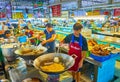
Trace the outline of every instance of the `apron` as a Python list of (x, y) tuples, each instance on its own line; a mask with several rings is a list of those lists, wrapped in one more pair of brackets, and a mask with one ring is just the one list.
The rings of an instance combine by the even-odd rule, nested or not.
[(68, 54), (74, 58), (75, 60), (75, 61), (74, 65), (68, 70), (73, 71), (78, 71), (79, 67), (79, 63), (82, 57), (81, 58), (82, 52), (81, 54), (82, 50), (82, 35), (79, 36), (79, 42), (75, 42), (74, 39), (74, 35), (72, 35), (72, 40), (69, 45), (69, 50)]
[[(46, 46), (48, 50), (47, 51), (48, 53), (52, 53), (55, 52), (55, 39), (54, 41), (46, 43)], [(46, 36), (46, 40), (47, 40), (52, 37), (52, 33), (48, 33), (47, 31)]]

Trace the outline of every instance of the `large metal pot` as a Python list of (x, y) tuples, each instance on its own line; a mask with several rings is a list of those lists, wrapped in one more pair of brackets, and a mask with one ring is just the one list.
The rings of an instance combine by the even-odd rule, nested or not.
[(14, 53), (15, 48), (17, 48), (17, 43), (12, 43), (8, 44), (5, 44), (1, 45), (2, 52), (3, 56), (8, 60), (6, 61), (14, 61), (16, 57), (16, 55)]
[[(47, 74), (58, 74), (62, 73), (66, 71), (73, 66), (75, 61), (74, 61), (73, 57), (70, 56), (66, 54), (60, 53), (47, 53), (49, 54), (45, 54), (40, 56), (34, 60), (33, 64), (35, 68)], [(57, 72), (53, 72), (43, 71), (41, 68), (42, 64), (46, 62), (47, 61), (54, 61), (55, 56), (56, 57), (59, 57), (60, 58), (60, 62), (64, 64), (65, 65), (65, 69), (63, 71)]]
[[(42, 51), (44, 52), (38, 53), (33, 55), (29, 54), (26, 55), (21, 53), (21, 51), (24, 49), (20, 48), (16, 49), (14, 52), (14, 54), (15, 54), (21, 57), (26, 60), (33, 60), (43, 54), (47, 51), (47, 48), (42, 46), (39, 48), (44, 50)], [(33, 50), (38, 50), (36, 49), (40, 50), (35, 46), (31, 46), (29, 47), (25, 47)]]

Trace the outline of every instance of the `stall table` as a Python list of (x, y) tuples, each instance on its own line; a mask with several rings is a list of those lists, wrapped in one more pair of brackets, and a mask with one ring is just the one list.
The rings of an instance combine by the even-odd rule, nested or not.
[[(38, 70), (32, 66), (27, 66), (27, 74), (25, 74), (23, 75), (22, 73), (22, 77), (20, 76), (21, 79), (19, 80), (22, 82), (24, 79), (29, 78), (39, 78), (39, 79), (43, 81), (41, 82), (47, 82), (48, 75)], [(64, 72), (66, 73), (62, 73), (60, 76), (59, 82), (72, 82), (72, 75), (68, 72)], [(7, 71), (8, 77), (9, 75), (9, 74)], [(9, 76), (8, 78), (6, 78), (10, 80)], [(11, 65), (12, 65), (12, 64), (11, 63)]]
[[(93, 82), (108, 82), (114, 78), (115, 66), (116, 58), (118, 57), (113, 57), (103, 62), (101, 62), (97, 61), (90, 57), (86, 57), (88, 58), (85, 58), (85, 61), (89, 63), (94, 65), (94, 75)], [(69, 51), (64, 48), (62, 47), (61, 46), (60, 51), (61, 53), (62, 51), (66, 53)]]

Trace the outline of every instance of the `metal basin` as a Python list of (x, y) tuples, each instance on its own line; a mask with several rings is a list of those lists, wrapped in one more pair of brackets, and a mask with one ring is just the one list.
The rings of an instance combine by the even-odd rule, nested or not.
[[(33, 60), (47, 51), (47, 48), (42, 46), (43, 47), (39, 48), (44, 50), (40, 53), (34, 55), (28, 54), (29, 55), (22, 54), (21, 50), (22, 52), (22, 49), (20, 48), (14, 51), (15, 54), (21, 57), (26, 60)], [(29, 49), (36, 50), (36, 47), (35, 46), (31, 46), (30, 48), (29, 46)]]
[(15, 48), (17, 48), (17, 43), (12, 43), (8, 44), (5, 44), (1, 45), (2, 52), (3, 56), (8, 60), (6, 61), (14, 61), (16, 57), (16, 55), (14, 53)]
[[(58, 74), (62, 73), (66, 71), (73, 66), (75, 61), (74, 60), (72, 57), (66, 54), (60, 53), (48, 53), (50, 54), (45, 54), (41, 56), (40, 56), (34, 60), (33, 64), (35, 68), (45, 73), (50, 74)], [(44, 71), (41, 69), (41, 65), (46, 61), (55, 61), (53, 59), (55, 58), (53, 57), (58, 57), (62, 60), (59, 61), (64, 64), (65, 68), (63, 71), (57, 72), (50, 72)]]

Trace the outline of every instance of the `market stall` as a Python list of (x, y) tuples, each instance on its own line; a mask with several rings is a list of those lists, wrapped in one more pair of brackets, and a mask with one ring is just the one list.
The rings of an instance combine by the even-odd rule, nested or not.
[[(60, 45), (60, 43), (65, 37), (71, 33), (74, 33), (73, 26), (76, 22), (83, 26), (81, 33), (87, 41), (86, 44), (86, 49), (88, 43), (88, 48), (84, 62), (81, 73), (82, 73), (81, 80), (79, 81), (88, 82), (113, 82), (117, 77), (119, 82), (120, 82), (120, 74), (119, 76), (120, 69), (114, 66), (119, 66), (120, 60), (120, 0), (28, 0), (0, 0), (0, 64), (0, 78), (0, 82), (4, 82), (5, 78), (12, 82), (51, 82), (71, 82), (75, 79), (69, 71), (68, 72), (69, 68), (73, 66), (75, 59), (68, 54), (69, 44)], [(115, 74), (116, 68), (118, 73), (119, 74)], [(48, 53), (48, 49), (51, 52), (55, 53)], [(52, 29), (52, 33), (48, 30)], [(49, 38), (51, 40), (45, 40)], [(52, 39), (53, 43), (50, 43)], [(81, 45), (78, 46), (81, 47)], [(81, 39), (80, 40), (82, 43)]]
[[(84, 61), (86, 61), (88, 63), (93, 64), (93, 68), (91, 69), (94, 69), (93, 78), (92, 76), (93, 82), (107, 82), (114, 79), (115, 67), (115, 63), (118, 56), (120, 56), (119, 52), (118, 54), (112, 54), (111, 57), (107, 58), (107, 59), (103, 56), (104, 57), (99, 57), (98, 55), (98, 57), (94, 55), (89, 56), (91, 57), (86, 57)], [(65, 48), (67, 47), (61, 47), (61, 52), (68, 53), (67, 51), (69, 51)]]

